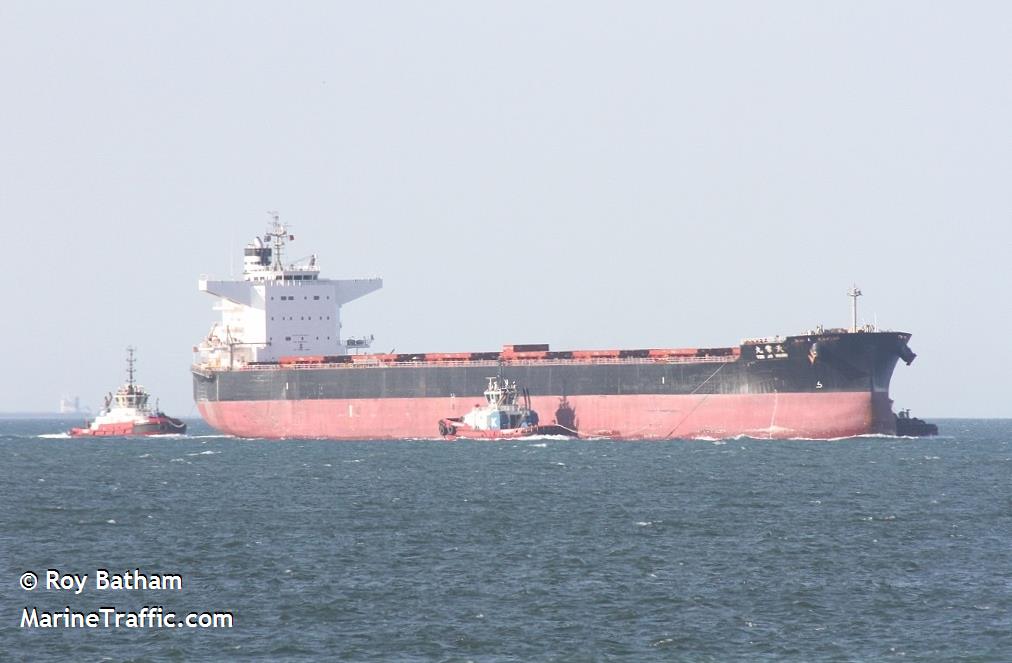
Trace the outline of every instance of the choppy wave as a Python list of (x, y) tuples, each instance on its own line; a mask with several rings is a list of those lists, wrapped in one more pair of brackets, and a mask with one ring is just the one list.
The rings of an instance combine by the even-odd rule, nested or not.
[(850, 436), (824, 438), (802, 437), (798, 436), (790, 437), (772, 437), (742, 434), (724, 437), (704, 436), (695, 436), (688, 438), (671, 438), (671, 440), (683, 439), (687, 440), (713, 442), (722, 441), (740, 441), (745, 440), (765, 442), (794, 442), (798, 441), (811, 442), (836, 442), (850, 440), (870, 439), (891, 440), (938, 440), (955, 439), (951, 436), (947, 435), (921, 436), (902, 436), (870, 433)]
[[(113, 439), (120, 440), (128, 439), (135, 440), (154, 439), (158, 440), (215, 439), (235, 439), (234, 436), (221, 434), (213, 435), (191, 435), (175, 433), (166, 433), (162, 434), (154, 434), (139, 436), (99, 436), (97, 437), (87, 436), (80, 439), (104, 439), (109, 440)], [(38, 439), (69, 439), (74, 438), (67, 432), (59, 432), (57, 433), (42, 433), (30, 437)]]
[[(136, 596), (135, 606), (163, 605), (167, 611), (236, 610), (238, 629), (175, 636), (160, 630), (134, 638), (98, 638), (84, 629), (64, 629), (58, 638), (11, 637), (4, 641), (5, 659), (38, 660), (41, 652), (58, 658), (139, 659), (168, 647), (180, 659), (441, 660), (805, 660), (894, 658), (894, 650), (913, 660), (955, 660), (1012, 651), (1007, 619), (1012, 607), (1003, 578), (1012, 541), (1010, 530), (1012, 422), (968, 422), (943, 444), (934, 437), (819, 444), (748, 438), (660, 443), (517, 441), (498, 445), (300, 441), (195, 439), (50, 441), (36, 439), (57, 425), (5, 429), (0, 438), (0, 521), (8, 525), (3, 545), (18, 573), (53, 565), (78, 574), (97, 568), (183, 574), (186, 592)], [(0, 614), (17, 615), (27, 598), (53, 609), (84, 607), (107, 597), (91, 591), (81, 596), (0, 592)]]

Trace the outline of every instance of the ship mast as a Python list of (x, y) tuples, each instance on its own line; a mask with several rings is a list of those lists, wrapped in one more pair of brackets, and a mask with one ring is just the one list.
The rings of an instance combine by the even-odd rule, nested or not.
[(134, 355), (135, 349), (132, 345), (127, 347), (128, 356), (127, 360), (128, 366), (127, 373), (128, 371), (128, 385), (132, 387), (134, 384), (134, 366), (135, 360)]
[(863, 294), (855, 283), (846, 295), (852, 298), (852, 322), (851, 333), (857, 333), (857, 298)]
[(285, 241), (294, 240), (294, 236), (288, 234), (287, 228), (280, 221), (278, 211), (269, 211), (268, 214), (272, 217), (273, 223), (271, 229), (268, 230), (264, 238), (265, 241), (273, 241), (273, 255), (274, 261), (271, 269), (278, 271), (283, 271), (282, 252)]

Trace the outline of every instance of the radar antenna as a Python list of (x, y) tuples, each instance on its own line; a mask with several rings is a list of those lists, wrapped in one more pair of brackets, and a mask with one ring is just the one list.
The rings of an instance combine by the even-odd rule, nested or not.
[(855, 283), (847, 293), (848, 297), (852, 297), (852, 322), (851, 333), (857, 333), (857, 298), (864, 295)]

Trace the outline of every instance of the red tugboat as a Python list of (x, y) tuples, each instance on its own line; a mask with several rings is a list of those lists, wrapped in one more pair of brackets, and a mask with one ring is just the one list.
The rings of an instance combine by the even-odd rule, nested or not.
[(483, 407), (477, 406), (470, 412), (460, 417), (450, 417), (439, 420), (438, 427), (441, 436), (448, 439), (464, 438), (469, 439), (510, 439), (530, 436), (557, 435), (576, 437), (577, 431), (558, 424), (540, 425), (538, 415), (530, 406), (530, 396), (526, 389), (523, 390), (524, 405), (518, 404), (519, 393), (515, 382), (504, 378), (500, 375), (488, 378), (488, 385), (484, 393), (487, 404)]
[(156, 407), (153, 411), (148, 405), (149, 395), (142, 386), (135, 383), (134, 376), (134, 347), (128, 347), (128, 381), (113, 394), (106, 395), (105, 406), (95, 419), (86, 423), (85, 427), (75, 427), (68, 432), (72, 436), (140, 436), (166, 434), (181, 434), (186, 432), (186, 424), (180, 420), (167, 416)]

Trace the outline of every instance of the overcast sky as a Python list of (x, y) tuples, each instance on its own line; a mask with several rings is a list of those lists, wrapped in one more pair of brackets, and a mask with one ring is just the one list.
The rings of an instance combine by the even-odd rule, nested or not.
[(374, 334), (380, 352), (493, 350), (508, 342), (549, 342), (554, 349), (735, 345), (740, 339), (848, 324), (850, 283), (862, 287), (861, 318), (911, 333), (918, 360), (895, 371), (892, 398), (922, 416), (1011, 416), (1012, 146), (1012, 4), (975, 2), (657, 2), (346, 2), (5, 2), (0, 3), (0, 201), (4, 252), (1, 411), (56, 409), (60, 395), (77, 395), (94, 408), (124, 377), (124, 347), (137, 345), (139, 377), (173, 416), (192, 416), (190, 352), (218, 317), (213, 298), (196, 290), (200, 274), (227, 276), (244, 243), (267, 227), (267, 210), (277, 209), (297, 234), (288, 256), (318, 254), (324, 277), (383, 276), (385, 288), (343, 309), (345, 334)]

